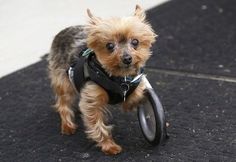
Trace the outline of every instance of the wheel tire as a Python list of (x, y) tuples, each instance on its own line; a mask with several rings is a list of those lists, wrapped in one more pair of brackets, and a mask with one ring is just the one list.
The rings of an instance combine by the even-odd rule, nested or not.
[(158, 97), (152, 88), (147, 88), (145, 92), (145, 95), (147, 99), (145, 102), (138, 107), (138, 114), (139, 124), (143, 134), (146, 140), (152, 145), (158, 145), (160, 144), (167, 138), (166, 125), (165, 117), (163, 108), (161, 103)]

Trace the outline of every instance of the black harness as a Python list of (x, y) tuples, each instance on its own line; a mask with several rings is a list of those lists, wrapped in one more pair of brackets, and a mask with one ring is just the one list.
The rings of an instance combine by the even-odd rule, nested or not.
[(119, 103), (123, 101), (136, 89), (140, 82), (143, 74), (143, 69), (141, 68), (139, 73), (137, 76), (133, 77), (127, 76), (129, 77), (119, 77), (109, 76), (102, 67), (100, 63), (96, 60), (95, 53), (90, 49), (86, 49), (80, 53), (79, 57), (76, 63), (71, 66), (67, 72), (70, 80), (75, 87), (78, 92), (79, 92), (86, 82), (90, 80), (94, 82), (100, 86), (105, 89), (109, 96), (109, 104), (115, 104)]

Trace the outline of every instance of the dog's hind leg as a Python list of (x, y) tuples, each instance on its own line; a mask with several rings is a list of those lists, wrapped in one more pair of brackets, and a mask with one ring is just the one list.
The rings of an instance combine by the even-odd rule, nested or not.
[(51, 74), (51, 80), (52, 86), (56, 95), (56, 102), (55, 107), (57, 112), (59, 112), (61, 119), (61, 133), (64, 134), (68, 135), (73, 134), (75, 133), (77, 126), (74, 122), (74, 111), (72, 110), (72, 106), (76, 96), (76, 93), (66, 74), (67, 73), (63, 73), (56, 71), (55, 70), (52, 76)]

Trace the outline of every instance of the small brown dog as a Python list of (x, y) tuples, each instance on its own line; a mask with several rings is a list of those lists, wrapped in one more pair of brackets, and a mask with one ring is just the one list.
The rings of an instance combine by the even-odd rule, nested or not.
[[(142, 80), (142, 68), (151, 55), (150, 48), (156, 36), (151, 27), (145, 20), (145, 14), (141, 7), (137, 5), (133, 16), (121, 18), (102, 19), (91, 14), (90, 10), (86, 10), (90, 19), (89, 24), (85, 26), (75, 26), (64, 29), (54, 39), (48, 59), (49, 63), (49, 75), (51, 80), (51, 84), (56, 95), (56, 100), (55, 109), (59, 112), (61, 119), (61, 130), (62, 134), (70, 135), (75, 133), (77, 126), (74, 122), (74, 112), (72, 109), (72, 105), (75, 101), (77, 94), (79, 94), (79, 109), (80, 109), (88, 137), (96, 142), (105, 154), (117, 154), (121, 152), (122, 148), (114, 142), (111, 133), (111, 126), (106, 125), (107, 104), (121, 103), (126, 112), (137, 106), (143, 98), (143, 92), (145, 88), (145, 84)], [(87, 47), (91, 50), (82, 50)], [(82, 64), (79, 60), (84, 60)], [(72, 78), (77, 76), (77, 80)], [(75, 68), (79, 64), (79, 68)], [(80, 78), (84, 78), (83, 82)], [(77, 81), (80, 82), (78, 86)]]

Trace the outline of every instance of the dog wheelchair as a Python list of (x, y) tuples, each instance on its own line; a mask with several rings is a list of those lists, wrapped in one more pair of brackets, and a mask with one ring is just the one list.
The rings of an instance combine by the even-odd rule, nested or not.
[(157, 95), (149, 82), (146, 77), (147, 76), (143, 76), (144, 81), (146, 86), (145, 94), (146, 100), (140, 105), (138, 107), (137, 116), (138, 114), (139, 123), (142, 133), (147, 141), (152, 145), (158, 145), (163, 143), (168, 137), (166, 127), (166, 123), (164, 111), (163, 107)]

